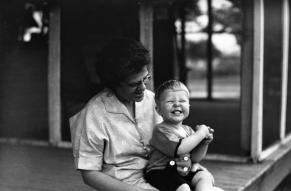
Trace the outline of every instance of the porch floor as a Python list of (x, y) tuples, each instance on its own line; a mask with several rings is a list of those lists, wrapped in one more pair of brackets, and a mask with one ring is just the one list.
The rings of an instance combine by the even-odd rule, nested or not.
[[(88, 191), (92, 189), (83, 184), (79, 173), (74, 169), (72, 155), (70, 149), (52, 148), (50, 147), (38, 146), (14, 145), (2, 143), (0, 145), (0, 191), (58, 191), (62, 190), (79, 191)], [(216, 181), (216, 185), (228, 191), (264, 191), (273, 190), (284, 178), (291, 170), (291, 153), (288, 147), (283, 145), (279, 150), (263, 162), (256, 164), (234, 163), (229, 162), (205, 161), (202, 163), (214, 174)]]
[(74, 169), (72, 154), (70, 149), (50, 148), (52, 147), (38, 146), (12, 145), (3, 143), (5, 144), (0, 144), (0, 190), (3, 191), (88, 191), (92, 189), (83, 184), (80, 174)]

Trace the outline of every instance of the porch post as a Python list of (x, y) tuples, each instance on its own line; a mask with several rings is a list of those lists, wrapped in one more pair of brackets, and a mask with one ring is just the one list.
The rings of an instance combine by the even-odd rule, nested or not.
[(244, 39), (242, 42), (242, 52), (241, 61), (242, 65), (241, 70), (242, 68), (241, 81), (241, 148), (245, 151), (250, 153), (251, 147), (251, 141), (252, 107), (252, 91), (253, 75), (253, 71), (254, 37), (254, 20), (253, 22), (254, 16), (254, 8), (252, 0), (243, 1), (243, 9), (245, 14), (243, 21), (243, 33)]
[(252, 96), (252, 109), (251, 142), (251, 156), (254, 161), (260, 160), (260, 156), (262, 151), (262, 145), (263, 129), (262, 125), (263, 117), (263, 69), (264, 59), (263, 61), (264, 55), (264, 7), (263, 0), (254, 1), (254, 43), (253, 78), (253, 82), (252, 87), (253, 91)]
[[(139, 18), (140, 24), (140, 40), (145, 47), (149, 50), (151, 58), (151, 61), (149, 67), (149, 73), (153, 76), (153, 31), (153, 7), (151, 3), (145, 0), (140, 2)], [(152, 90), (154, 89), (154, 85), (153, 78), (152, 78), (148, 88)]]
[(60, 23), (61, 25), (61, 12), (60, 7), (57, 3), (51, 6), (49, 18), (49, 37), (48, 60), (48, 106), (49, 112), (48, 110), (49, 126), (49, 143), (55, 146), (61, 141), (61, 92), (60, 87), (61, 89), (60, 83), (61, 84), (60, 78), (61, 52), (61, 45), (60, 38), (61, 34), (60, 32), (61, 28)]
[(282, 43), (283, 47), (282, 64), (282, 84), (281, 111), (280, 130), (280, 138), (282, 141), (285, 137), (286, 133), (286, 124), (287, 104), (287, 98), (288, 90), (287, 92), (288, 86), (288, 72), (289, 52), (289, 24), (290, 20), (289, 19), (290, 15), (289, 10), (289, 0), (283, 0), (283, 8), (282, 6), (283, 11), (282, 15), (283, 21), (283, 36)]

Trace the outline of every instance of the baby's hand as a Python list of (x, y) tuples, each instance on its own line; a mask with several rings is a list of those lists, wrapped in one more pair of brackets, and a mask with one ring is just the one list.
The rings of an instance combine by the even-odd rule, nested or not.
[(208, 126), (207, 126), (203, 124), (202, 125), (198, 125), (194, 128), (198, 131), (203, 131), (205, 134), (205, 139), (207, 137), (214, 132), (214, 130)]
[(212, 135), (214, 133), (214, 129), (212, 129), (212, 128), (208, 126), (209, 130), (209, 131)]
[(210, 133), (203, 141), (204, 144), (210, 144), (213, 140), (214, 136), (213, 138), (213, 133)]

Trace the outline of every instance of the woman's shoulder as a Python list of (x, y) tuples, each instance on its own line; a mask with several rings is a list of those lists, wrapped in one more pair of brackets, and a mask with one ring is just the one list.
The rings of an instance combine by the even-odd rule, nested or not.
[(147, 96), (149, 98), (153, 99), (154, 97), (154, 93), (150, 90), (146, 89), (145, 92), (145, 96)]
[(100, 92), (96, 94), (91, 98), (90, 99), (84, 106), (76, 115), (80, 114), (81, 113), (92, 113), (99, 112), (104, 108), (103, 97), (105, 97), (108, 91), (108, 90), (105, 89)]
[(101, 90), (103, 91), (99, 92), (89, 99), (89, 100), (86, 105), (88, 107), (92, 106), (96, 104), (100, 104), (102, 101), (102, 96), (103, 98), (106, 92), (106, 90)]
[(146, 103), (146, 104), (150, 103), (154, 104), (155, 102), (154, 98), (154, 94), (151, 90), (147, 90), (147, 88), (144, 93), (144, 98), (142, 102), (142, 103)]
[(96, 94), (88, 101), (87, 106), (89, 106), (94, 105), (99, 103), (99, 105), (102, 101), (104, 96), (105, 97), (108, 93), (109, 95), (109, 90), (105, 89), (101, 91)]

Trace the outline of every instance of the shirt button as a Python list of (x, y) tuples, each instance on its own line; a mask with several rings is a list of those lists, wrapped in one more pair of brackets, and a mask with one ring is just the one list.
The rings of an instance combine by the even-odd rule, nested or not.
[(174, 162), (173, 160), (168, 163), (172, 166), (176, 165), (175, 164), (175, 160)]

